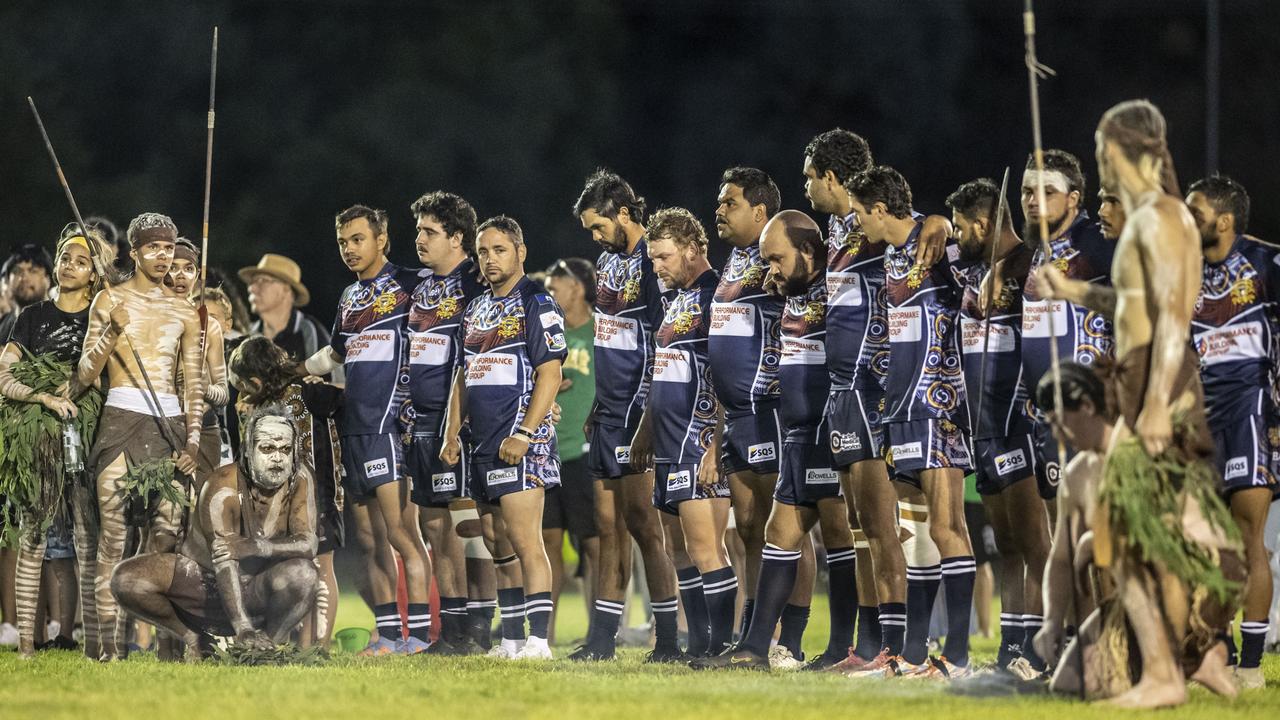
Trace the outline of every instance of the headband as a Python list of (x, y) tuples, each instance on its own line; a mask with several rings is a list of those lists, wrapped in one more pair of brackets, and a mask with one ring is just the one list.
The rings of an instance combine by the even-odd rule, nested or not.
[(1056, 170), (1046, 170), (1042, 173), (1035, 169), (1028, 169), (1023, 172), (1022, 188), (1037, 188), (1037, 179), (1042, 179), (1045, 189), (1052, 188), (1064, 194), (1070, 192), (1070, 183), (1063, 172)]

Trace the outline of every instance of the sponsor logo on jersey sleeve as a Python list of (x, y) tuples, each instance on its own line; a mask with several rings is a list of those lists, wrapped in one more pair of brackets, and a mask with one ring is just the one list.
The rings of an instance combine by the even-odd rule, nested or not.
[(546, 311), (539, 314), (540, 322), (544, 328), (550, 328), (554, 326), (563, 326), (564, 321), (562, 316), (554, 311)]
[(554, 333), (544, 332), (544, 340), (549, 351), (556, 352), (564, 351), (567, 347), (566, 339), (563, 333)]

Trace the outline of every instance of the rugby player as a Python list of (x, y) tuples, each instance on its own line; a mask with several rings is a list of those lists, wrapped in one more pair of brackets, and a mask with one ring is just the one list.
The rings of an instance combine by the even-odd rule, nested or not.
[[(572, 212), (603, 250), (597, 260), (596, 337), (596, 398), (588, 426), (589, 468), (596, 481), (596, 507), (600, 537), (600, 567), (588, 641), (569, 657), (576, 660), (612, 660), (629, 576), (622, 556), (630, 554), (623, 528), (635, 539), (643, 559), (654, 616), (656, 639), (651, 661), (681, 660), (684, 656), (677, 643), (677, 609), (675, 573), (667, 553), (663, 525), (652, 503), (654, 484), (652, 469), (632, 462), (630, 446), (644, 410), (653, 371), (654, 334), (663, 321), (665, 291), (652, 268), (644, 238), (645, 202), (621, 176), (603, 169), (590, 176)], [(687, 598), (700, 603), (700, 577), (690, 578)]]
[[(553, 606), (551, 569), (543, 542), (542, 521), (545, 488), (559, 486), (559, 461), (550, 412), (562, 380), (561, 368), (566, 352), (562, 311), (541, 285), (526, 277), (523, 265), (527, 252), (521, 228), (516, 221), (503, 215), (488, 219), (477, 229), (477, 261), (490, 288), (469, 304), (462, 325), (463, 364), (454, 383), (455, 403), (448, 415), (440, 459), (448, 466), (458, 465), (462, 452), (459, 435), (464, 417), (471, 424), (472, 484), (483, 497), (482, 513), (495, 515), (494, 526), (514, 552), (514, 558), (495, 553), (496, 563), (509, 564), (518, 561), (523, 581), (523, 612), (529, 623), (528, 639), (522, 644), (504, 632), (503, 644), (494, 648), (498, 656), (520, 659), (549, 659), (553, 656), (546, 640)], [(503, 607), (504, 625), (508, 624), (507, 607)], [(498, 602), (504, 606), (501, 588)]]
[[(768, 265), (761, 259), (758, 244), (764, 226), (780, 207), (780, 191), (768, 175), (757, 168), (733, 167), (722, 173), (715, 218), (717, 236), (732, 248), (714, 296), (708, 341), (709, 357), (716, 394), (724, 411), (720, 465), (728, 478), (736, 531), (743, 541), (745, 553), (740, 586), (744, 598), (739, 636), (745, 637), (750, 625), (765, 538), (765, 527), (777, 478), (782, 439), (778, 407), (778, 365), (781, 349), (778, 324), (785, 300), (764, 286)], [(782, 614), (779, 642), (771, 651), (771, 665), (798, 664), (803, 657), (799, 645), (807, 622), (815, 572), (812, 540), (807, 537), (801, 543), (802, 556), (794, 591)]]
[[(405, 329), (417, 276), (387, 260), (389, 245), (386, 212), (358, 204), (339, 213), (335, 219), (338, 249), (347, 268), (356, 275), (356, 282), (346, 288), (340, 298), (331, 343), (295, 367), (295, 374), (325, 376), (342, 364), (347, 379), (341, 431), (342, 458), (357, 536), (369, 571), (378, 635), (363, 652), (368, 655), (413, 654), (427, 650), (430, 625), (429, 586), (431, 563), (419, 528), (417, 507), (410, 499), (410, 481), (404, 473), (402, 431), (409, 402), (405, 362)], [(394, 577), (384, 577), (373, 557), (383, 536), (402, 558), (408, 599), (408, 638), (402, 641)]]
[(883, 255), (890, 359), (885, 388), (884, 442), (888, 447), (888, 459), (897, 479), (922, 491), (927, 504), (930, 536), (940, 556), (940, 570), (949, 623), (942, 655), (935, 658), (902, 657), (891, 661), (884, 674), (949, 679), (970, 675), (968, 652), (970, 616), (976, 568), (963, 514), (963, 476), (971, 464), (966, 427), (968, 421), (957, 324), (963, 289), (953, 263), (958, 260), (959, 247), (950, 241), (943, 258), (926, 269), (916, 258), (924, 223), (913, 216), (911, 191), (904, 178), (894, 169), (878, 165), (856, 176), (849, 185), (853, 208), (869, 241), (888, 243)]
[[(701, 617), (688, 605), (685, 610), (690, 639), (689, 656), (720, 655), (732, 641), (738, 581), (729, 563), (724, 540), (730, 508), (728, 483), (721, 476), (719, 462), (721, 408), (714, 393), (708, 354), (708, 332), (718, 277), (706, 259), (707, 238), (700, 222), (683, 207), (656, 211), (647, 224), (648, 252), (654, 271), (665, 286), (675, 291), (657, 331), (654, 371), (649, 401), (632, 444), (632, 457), (647, 465), (651, 457), (655, 467), (654, 506), (679, 520), (691, 568), (701, 579), (705, 601)], [(700, 634), (707, 638), (700, 648), (694, 644)], [(684, 577), (692, 573), (679, 565), (676, 570)]]
[(458, 337), (464, 310), (483, 290), (470, 257), (475, 252), (476, 212), (466, 200), (453, 193), (438, 191), (423, 195), (411, 205), (417, 229), (415, 248), (424, 268), (419, 271), (407, 320), (409, 387), (413, 418), (412, 440), (406, 457), (406, 472), (412, 479), (411, 499), (419, 506), (421, 531), (433, 551), (435, 577), (439, 591), (440, 640), (429, 648), (429, 653), (466, 654), (478, 652), (481, 648), (466, 634), (467, 592), (465, 541), (457, 534), (449, 504), (465, 497), (466, 455), (461, 466), (444, 466), (438, 455), (448, 402), (459, 351)]
[[(782, 211), (767, 223), (761, 238), (761, 258), (769, 264), (769, 280), (788, 298), (781, 320), (782, 355), (778, 375), (781, 388), (780, 414), (785, 433), (781, 454), (779, 478), (768, 523), (754, 611), (748, 634), (736, 647), (716, 657), (691, 662), (695, 669), (726, 668), (769, 669), (767, 656), (772, 635), (795, 583), (801, 542), (817, 523), (829, 554), (851, 554), (853, 540), (841, 489), (826, 439), (824, 410), (831, 381), (827, 368), (825, 250), (821, 233), (812, 219), (798, 211)], [(832, 631), (825, 655), (839, 660), (852, 638), (856, 598), (849, 592), (831, 594)], [(854, 584), (850, 573), (841, 578), (832, 577), (832, 586)]]
[[(1081, 206), (1086, 183), (1078, 158), (1062, 150), (1050, 149), (1043, 153), (1045, 207), (1040, 208), (1036, 190), (1038, 176), (1034, 156), (1029, 156), (1021, 183), (1021, 202), (1025, 222), (1022, 238), (1034, 251), (1029, 279), (1023, 286), (1022, 343), (1023, 376), (1034, 382), (1051, 368), (1051, 342), (1057, 345), (1060, 359), (1090, 365), (1113, 354), (1113, 332), (1108, 313), (1096, 311), (1094, 299), (1088, 296), (1104, 292), (1109, 282), (1115, 244), (1104, 237), (1102, 228)], [(1061, 464), (1070, 458), (1058, 458), (1056, 443), (1044, 418), (1033, 408), (1037, 456), (1035, 463), (1040, 495), (1047, 500), (1054, 496)], [(1085, 296), (1066, 301), (1052, 289), (1065, 277)], [(1040, 241), (1039, 222), (1042, 214), (1046, 216), (1049, 234), (1050, 257), (1045, 259)], [(1124, 222), (1111, 223), (1118, 233)], [(1050, 338), (1050, 324), (1056, 337)], [(1047, 271), (1037, 275), (1042, 266)]]
[(1280, 297), (1280, 253), (1277, 248), (1246, 236), (1251, 198), (1243, 186), (1228, 177), (1216, 175), (1192, 183), (1185, 199), (1199, 231), (1204, 259), (1203, 277), (1192, 321), (1192, 340), (1199, 354), (1209, 428), (1214, 438), (1223, 491), (1243, 538), (1247, 570), (1239, 661), (1234, 675), (1241, 689), (1254, 689), (1266, 686), (1260, 667), (1272, 596), (1272, 583), (1264, 532), (1269, 505), (1280, 493), (1271, 460), (1277, 449), (1276, 414), (1270, 385), (1276, 376), (1277, 302)]
[[(908, 570), (897, 526), (897, 498), (885, 464), (880, 419), (888, 357), (887, 324), (884, 301), (884, 244), (868, 241), (853, 210), (847, 183), (872, 165), (871, 152), (864, 138), (839, 128), (815, 136), (806, 148), (804, 161), (805, 193), (814, 210), (829, 214), (826, 274), (832, 393), (826, 413), (834, 465), (839, 471), (857, 551), (858, 641), (832, 669), (846, 673), (884, 667), (890, 658), (899, 655), (906, 623), (907, 588), (937, 583), (921, 576), (937, 571)], [(952, 229), (944, 217), (930, 216), (926, 220), (918, 258), (924, 267), (933, 265)], [(828, 556), (829, 569), (837, 575), (855, 571), (845, 558)], [(927, 535), (927, 514), (920, 508), (909, 512), (919, 536)], [(835, 659), (824, 655), (820, 665)]]
[[(1043, 623), (1041, 583), (1050, 548), (1047, 509), (1037, 493), (1032, 419), (1028, 412), (1029, 392), (1021, 367), (1022, 293), (1034, 252), (1021, 242), (1012, 225), (1012, 217), (993, 182), (985, 178), (963, 184), (947, 199), (958, 242), (966, 280), (961, 312), (962, 356), (969, 403), (972, 446), (978, 490), (993, 528), (1001, 565), (1001, 640), (996, 665), (1028, 680), (1046, 670), (1030, 642)], [(997, 206), (1003, 217), (996, 223)]]

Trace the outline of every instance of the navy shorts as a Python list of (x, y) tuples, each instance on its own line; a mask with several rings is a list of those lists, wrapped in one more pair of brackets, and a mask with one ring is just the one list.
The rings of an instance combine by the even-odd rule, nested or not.
[(552, 455), (527, 455), (514, 465), (505, 463), (495, 458), (490, 460), (473, 460), (471, 470), (473, 481), (472, 486), (473, 490), (482, 490), (484, 494), (476, 499), (493, 504), (499, 504), (503, 496), (540, 487), (549, 489), (560, 485), (559, 459)]
[(762, 408), (755, 414), (726, 418), (721, 443), (721, 470), (726, 475), (747, 471), (759, 474), (776, 474), (779, 470), (779, 457), (782, 441), (782, 430), (778, 408)]
[(572, 537), (579, 540), (599, 536), (595, 504), (595, 485), (586, 468), (586, 456), (569, 460), (560, 460), (560, 486), (552, 488), (545, 495), (542, 529), (566, 529)]
[(400, 434), (389, 434), (348, 435), (341, 438), (342, 462), (345, 472), (346, 491), (359, 503), (374, 497), (378, 486), (406, 479), (403, 468), (404, 448)]
[(892, 469), (891, 477), (920, 487), (919, 472), (927, 470), (953, 468), (966, 472), (972, 465), (966, 434), (960, 427), (949, 421), (941, 419), (928, 419), (885, 424), (885, 441), (888, 447), (887, 461)]
[(406, 458), (406, 473), (412, 480), (411, 498), (414, 503), (422, 507), (447, 508), (453, 500), (467, 496), (466, 472), (467, 452), (463, 451), (460, 463), (451, 467), (439, 458), (439, 452), (444, 443), (442, 438), (432, 435), (414, 434)]
[(611, 479), (641, 473), (647, 468), (637, 469), (630, 467), (630, 457), (631, 443), (637, 427), (622, 427), (598, 423), (592, 424), (588, 453), (588, 468), (593, 479)]
[(678, 504), (687, 501), (729, 497), (729, 490), (727, 480), (723, 474), (715, 485), (708, 487), (700, 485), (697, 481), (698, 464), (694, 463), (676, 464), (656, 463), (653, 503), (658, 510), (673, 515), (678, 515)]
[(1036, 473), (1038, 492), (1043, 499), (1052, 500), (1056, 497), (1062, 471), (1077, 452), (1068, 445), (1064, 445), (1065, 455), (1059, 463), (1057, 441), (1054, 437), (1049, 424), (1037, 421), (1033, 425), (1032, 433), (1037, 454), (1036, 461)]
[(813, 507), (821, 500), (842, 497), (839, 474), (833, 466), (830, 450), (826, 445), (784, 442), (779, 476), (774, 495), (776, 501), (786, 505)]
[(995, 438), (974, 440), (973, 465), (976, 476), (976, 489), (982, 495), (997, 495), (1015, 483), (1034, 474), (1037, 466), (1037, 456), (1034, 437), (1029, 433), (1003, 438)]
[(1231, 426), (1214, 430), (1213, 435), (1216, 451), (1216, 458), (1222, 479), (1221, 493), (1228, 496), (1237, 491), (1258, 487), (1270, 488), (1275, 496), (1280, 494), (1280, 486), (1271, 467), (1272, 446), (1268, 425), (1264, 416), (1255, 415), (1224, 423)]
[(884, 435), (881, 419), (883, 392), (879, 389), (835, 390), (829, 396), (825, 415), (830, 434), (830, 447), (835, 468), (844, 468), (861, 461), (882, 458), (884, 454)]

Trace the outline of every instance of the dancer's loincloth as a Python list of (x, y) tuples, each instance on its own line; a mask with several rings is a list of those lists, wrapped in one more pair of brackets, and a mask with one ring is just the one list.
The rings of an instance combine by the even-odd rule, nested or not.
[[(1156, 458), (1149, 457), (1134, 430), (1147, 390), (1150, 368), (1150, 346), (1142, 346), (1119, 359), (1105, 380), (1131, 436), (1113, 444), (1107, 455), (1098, 499), (1106, 510), (1116, 555), (1129, 555), (1142, 562), (1155, 564), (1186, 583), (1193, 598), (1205, 592), (1223, 605), (1234, 605), (1242, 585), (1224, 572), (1224, 555), (1240, 552), (1239, 530), (1217, 491), (1217, 472), (1212, 462), (1213, 447), (1206, 420), (1198, 372), (1198, 358), (1189, 346), (1183, 355), (1170, 399), (1172, 438), (1169, 448)], [(1183, 522), (1189, 503), (1197, 504), (1206, 523), (1225, 539), (1218, 548), (1207, 547), (1186, 535)]]
[(160, 428), (160, 422), (169, 430), (169, 437), (180, 443), (184, 433), (184, 419), (180, 416), (158, 418), (154, 416), (108, 405), (104, 407), (100, 418), (95, 442), (86, 463), (86, 471), (95, 479), (123, 453), (129, 468), (133, 468), (153, 460), (170, 457), (175, 450)]

